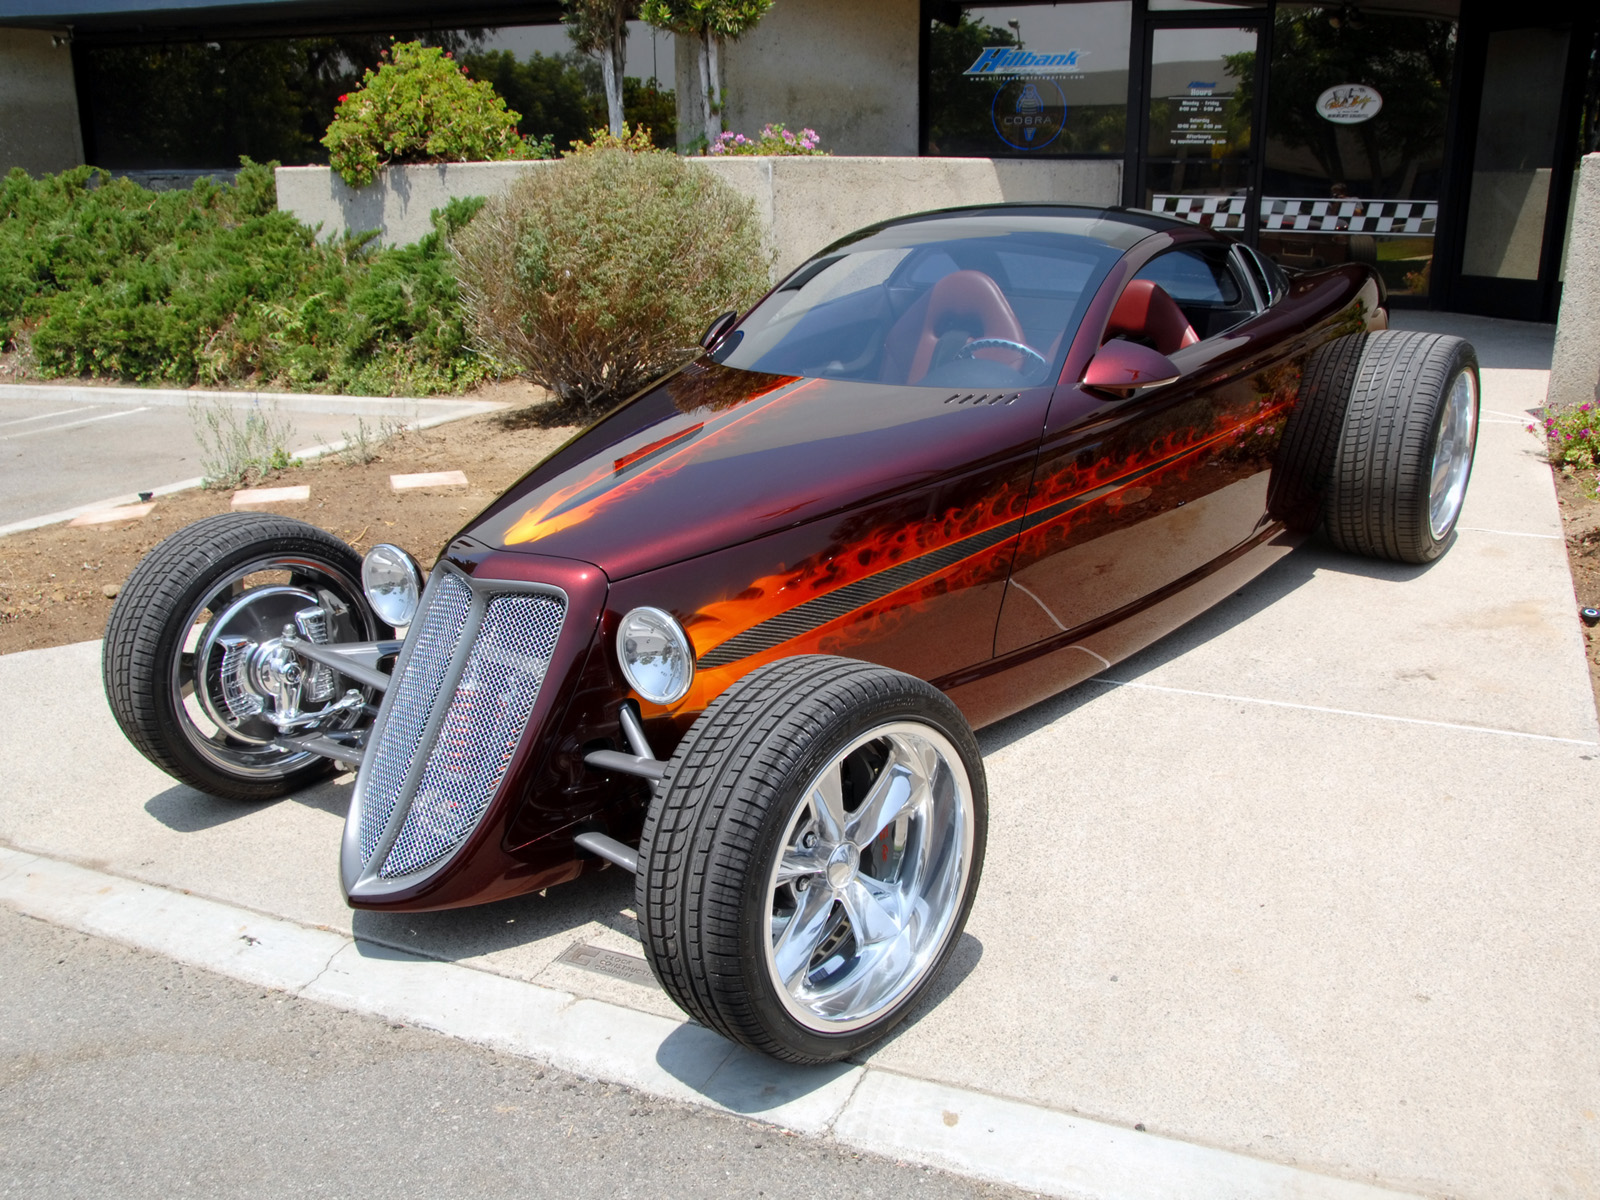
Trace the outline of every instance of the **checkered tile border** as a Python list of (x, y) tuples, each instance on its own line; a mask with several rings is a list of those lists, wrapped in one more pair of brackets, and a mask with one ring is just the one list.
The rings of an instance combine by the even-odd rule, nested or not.
[[(1265, 197), (1261, 200), (1261, 226), (1264, 231), (1289, 231), (1315, 233), (1352, 233), (1433, 236), (1438, 214), (1438, 201), (1415, 201)], [(1204, 226), (1227, 230), (1243, 230), (1247, 200), (1242, 196), (1156, 195), (1153, 199), (1153, 210)]]

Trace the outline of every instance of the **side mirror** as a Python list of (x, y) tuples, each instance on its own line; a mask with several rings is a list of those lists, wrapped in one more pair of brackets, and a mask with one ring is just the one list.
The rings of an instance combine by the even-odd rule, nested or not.
[(1082, 381), (1083, 386), (1090, 391), (1122, 399), (1176, 382), (1182, 373), (1170, 359), (1154, 350), (1121, 338), (1115, 338), (1104, 345), (1089, 362)]
[(737, 321), (738, 317), (737, 312), (729, 311), (719, 316), (711, 322), (702, 336), (699, 343), (703, 349), (710, 350), (717, 345)]

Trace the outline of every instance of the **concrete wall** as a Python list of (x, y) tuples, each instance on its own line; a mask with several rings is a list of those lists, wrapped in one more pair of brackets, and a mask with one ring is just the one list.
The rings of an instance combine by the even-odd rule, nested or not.
[(56, 45), (50, 32), (0, 27), (0, 176), (17, 166), (34, 175), (59, 172), (82, 164), (84, 159), (71, 53), (67, 44)]
[[(724, 128), (754, 137), (765, 124), (782, 124), (794, 131), (808, 126), (819, 132), (824, 148), (841, 155), (915, 155), (918, 151), (918, 46), (919, 0), (782, 0), (746, 37), (724, 45), (722, 69), (725, 94)], [(677, 38), (676, 43), (676, 84), (680, 138), (685, 144), (701, 132), (697, 45), (692, 38)]]
[[(1002, 202), (1065, 202), (1112, 206), (1121, 200), (1121, 164), (1109, 161), (1027, 160), (888, 157), (747, 157), (689, 160), (698, 168), (712, 171), (753, 201), (776, 253), (776, 272), (783, 274), (840, 236), (876, 221), (908, 213), (957, 205)], [(494, 195), (526, 172), (551, 169), (551, 163), (512, 162), (389, 167), (371, 187), (353, 191), (326, 167), (290, 167), (277, 170), (278, 206), (335, 238), (347, 230), (382, 229), (385, 243), (406, 245), (429, 231), (429, 214), (453, 196)]]
[(1548, 400), (1552, 407), (1563, 407), (1588, 402), (1600, 402), (1600, 154), (1588, 154), (1581, 160), (1569, 229), (1568, 254), (1561, 304), (1558, 316)]

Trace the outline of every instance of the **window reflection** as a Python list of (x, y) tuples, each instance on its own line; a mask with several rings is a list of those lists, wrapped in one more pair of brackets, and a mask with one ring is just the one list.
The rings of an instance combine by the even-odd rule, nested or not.
[(1266, 134), (1260, 246), (1285, 266), (1316, 267), (1356, 260), (1377, 267), (1391, 295), (1426, 295), (1429, 290), (1456, 27), (1454, 21), (1353, 10), (1338, 6), (1282, 3), (1275, 15), (1265, 127)]
[(1128, 101), (1128, 63), (1132, 9), (1130, 0), (1101, 0), (1089, 3), (955, 7), (953, 20), (933, 19), (929, 39), (927, 154), (934, 155), (1012, 157), (1121, 153), (1125, 145)]

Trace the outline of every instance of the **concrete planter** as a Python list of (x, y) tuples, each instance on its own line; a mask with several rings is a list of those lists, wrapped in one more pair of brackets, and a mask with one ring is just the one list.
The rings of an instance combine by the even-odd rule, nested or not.
[[(697, 168), (713, 171), (754, 203), (777, 255), (775, 270), (781, 275), (840, 236), (879, 220), (908, 213), (952, 206), (1006, 201), (1037, 202), (1049, 201), (1109, 205), (1121, 202), (1121, 163), (1103, 160), (997, 160), (977, 158), (841, 157), (749, 157), (689, 159)], [(321, 226), (323, 237), (338, 237), (348, 230), (380, 229), (385, 245), (411, 244), (430, 230), (429, 214), (453, 197), (498, 194), (525, 173), (552, 168), (549, 162), (496, 162), (393, 167), (384, 170), (374, 185), (351, 190), (328, 167), (293, 167), (277, 169), (278, 206), (308, 224)]]

